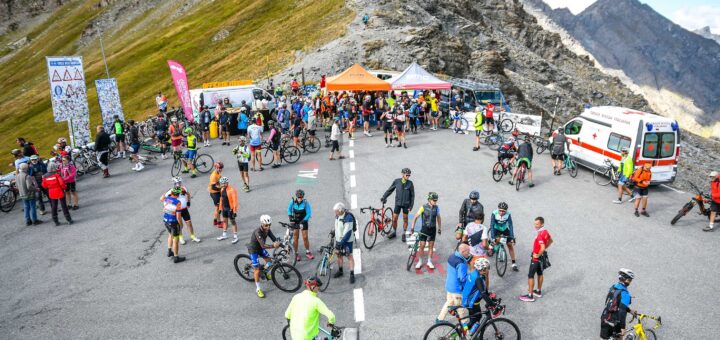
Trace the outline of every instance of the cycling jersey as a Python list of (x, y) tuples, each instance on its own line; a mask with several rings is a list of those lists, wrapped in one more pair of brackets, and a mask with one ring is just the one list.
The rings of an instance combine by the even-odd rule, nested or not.
[(468, 242), (471, 246), (470, 253), (474, 256), (486, 256), (486, 249), (482, 246), (482, 241), (488, 239), (488, 229), (484, 225), (471, 222), (465, 227), (464, 235), (467, 236)]
[(337, 318), (317, 296), (317, 294), (309, 290), (306, 290), (293, 297), (285, 313), (285, 318), (290, 320), (290, 335), (293, 340), (311, 340), (315, 338), (319, 331), (319, 314), (325, 315), (329, 323), (334, 324)]
[(484, 218), (484, 208), (482, 204), (478, 201), (473, 204), (470, 199), (466, 198), (463, 202), (460, 209), (459, 214), (459, 223), (463, 225), (474, 221), (477, 215), (482, 221)]
[(417, 214), (421, 216), (422, 228), (424, 230), (431, 230), (436, 228), (437, 217), (440, 212), (439, 206), (435, 205), (436, 206), (431, 206), (428, 204), (424, 204), (426, 205), (421, 206), (417, 213)]
[(258, 227), (253, 233), (248, 244), (248, 253), (253, 254), (261, 253), (264, 249), (268, 249), (272, 248), (272, 245), (267, 245), (265, 242), (269, 236), (274, 243), (277, 239), (270, 229), (266, 232), (262, 230), (262, 227)]
[(552, 154), (557, 155), (559, 155), (564, 154), (565, 148), (566, 142), (567, 144), (567, 139), (565, 135), (562, 133), (557, 133), (553, 136), (552, 143)]
[(178, 222), (176, 214), (177, 211), (182, 210), (180, 201), (174, 197), (170, 196), (165, 198), (164, 202), (163, 213), (164, 213), (163, 218), (164, 222)]
[(497, 209), (493, 211), (491, 218), (491, 237), (494, 238), (496, 234), (505, 233), (506, 231), (510, 238), (514, 238), (512, 217), (509, 211), (507, 211), (502, 216)]
[[(180, 210), (186, 209), (187, 207), (189, 193), (188, 193), (186, 188), (182, 186), (182, 193), (176, 198), (181, 203)], [(171, 195), (172, 189), (166, 192), (164, 196), (167, 198), (172, 196)]]
[(115, 132), (116, 135), (120, 135), (124, 133), (124, 127), (122, 122), (117, 120), (113, 124)]
[(530, 161), (532, 161), (533, 157), (533, 153), (532, 146), (529, 142), (525, 142), (525, 143), (520, 144), (518, 148), (518, 158), (521, 159), (526, 158)]
[(296, 199), (292, 199), (289, 204), (287, 208), (287, 213), (291, 220), (289, 221), (297, 223), (303, 221), (308, 221), (311, 217), (311, 208), (310, 203), (303, 199), (299, 204)]
[(191, 151), (193, 151), (197, 150), (197, 139), (195, 135), (194, 134), (190, 134), (187, 138), (187, 149)]
[(478, 130), (482, 131), (483, 129), (483, 122), (484, 124), (482, 112), (476, 112), (474, 126), (476, 130)]
[(473, 270), (468, 276), (462, 292), (462, 306), (468, 308), (480, 307), (478, 305), (481, 299), (485, 301), (489, 306), (494, 304), (487, 291), (484, 276), (480, 274), (477, 270)]
[(208, 188), (208, 192), (213, 193), (219, 193), (220, 190), (217, 184), (221, 176), (219, 172), (218, 172), (214, 170), (213, 171), (210, 176), (209, 184)]
[(239, 145), (233, 149), (233, 153), (236, 157), (239, 162), (242, 163), (248, 163), (251, 156), (250, 153), (248, 145), (241, 146)]
[(618, 167), (617, 172), (622, 175), (626, 178), (630, 178), (631, 177), (634, 170), (634, 165), (632, 157), (629, 154), (622, 158)]
[(263, 131), (263, 127), (256, 124), (252, 124), (248, 129), (248, 135), (250, 139), (249, 145), (254, 146), (259, 146), (262, 144), (262, 140), (261, 135)]

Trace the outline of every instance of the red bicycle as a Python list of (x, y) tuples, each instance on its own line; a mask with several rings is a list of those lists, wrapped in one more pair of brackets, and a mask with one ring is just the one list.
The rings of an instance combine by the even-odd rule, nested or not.
[(371, 213), (371, 217), (365, 227), (363, 235), (363, 243), (366, 249), (371, 249), (376, 242), (378, 233), (385, 237), (389, 235), (393, 232), (392, 225), (392, 209), (383, 205), (381, 209), (374, 208), (370, 206), (365, 208), (360, 208), (360, 212), (364, 214), (369, 209)]

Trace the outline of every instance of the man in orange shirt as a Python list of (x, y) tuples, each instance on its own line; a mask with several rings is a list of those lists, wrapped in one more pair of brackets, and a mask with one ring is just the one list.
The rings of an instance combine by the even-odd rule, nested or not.
[(218, 220), (220, 197), (220, 190), (219, 181), (224, 165), (223, 163), (218, 161), (214, 165), (215, 170), (211, 173), (209, 182), (208, 191), (215, 207), (213, 215), (213, 225), (218, 228), (222, 223)]
[[(651, 168), (652, 164), (649, 162), (645, 162), (643, 166), (635, 171), (631, 177), (632, 181), (635, 182), (636, 186), (634, 193), (635, 199), (634, 205), (635, 209), (634, 213), (637, 218), (641, 215), (648, 217), (650, 217), (646, 210), (647, 206), (648, 190), (651, 180), (652, 175)], [(638, 209), (641, 202), (642, 202), (642, 212), (638, 212)]]
[(223, 232), (221, 236), (216, 239), (220, 241), (227, 239), (227, 232), (228, 222), (232, 223), (233, 229), (233, 238), (232, 243), (234, 244), (238, 242), (238, 235), (237, 237), (238, 228), (236, 220), (237, 210), (238, 209), (237, 192), (234, 187), (230, 186), (228, 177), (222, 177), (217, 181), (220, 188), (220, 204), (217, 206), (220, 207), (222, 217), (224, 221), (223, 226)]
[(714, 222), (718, 212), (720, 212), (720, 174), (716, 171), (712, 171), (708, 176), (711, 177), (710, 188), (711, 193), (710, 204), (709, 225), (702, 230), (706, 231), (714, 231)]

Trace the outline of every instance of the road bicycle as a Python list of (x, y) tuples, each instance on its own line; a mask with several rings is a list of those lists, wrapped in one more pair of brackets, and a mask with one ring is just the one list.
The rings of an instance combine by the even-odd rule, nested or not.
[(497, 115), (497, 119), (495, 119), (497, 125), (499, 130), (503, 132), (509, 132), (513, 130), (515, 126), (515, 124), (511, 119), (507, 118), (505, 118), (506, 114), (502, 111), (494, 113)]
[[(279, 149), (281, 161), (291, 164), (297, 162), (301, 156), (301, 152), (296, 146), (290, 145), (287, 139), (280, 143)], [(274, 160), (273, 151), (270, 146), (267, 142), (263, 142), (262, 147), (264, 150), (262, 156), (262, 165), (268, 166), (272, 164)]]
[(320, 140), (315, 136), (310, 134), (307, 129), (303, 129), (303, 131), (300, 136), (301, 146), (304, 152), (315, 153), (320, 150), (321, 146)]
[[(460, 111), (450, 110), (450, 114), (446, 115), (441, 119), (440, 123), (440, 127), (447, 129), (451, 128), (456, 131), (460, 131), (465, 132), (469, 129), (469, 123), (467, 119), (462, 116), (464, 112)], [(459, 123), (459, 127), (455, 126)]]
[(536, 146), (536, 152), (537, 154), (541, 154), (550, 147), (550, 143), (548, 139), (549, 138), (544, 138), (540, 136), (536, 134), (532, 136), (532, 141)]
[(320, 247), (319, 251), (321, 255), (320, 260), (316, 269), (316, 276), (321, 279), (324, 283), (322, 287), (320, 287), (320, 291), (324, 292), (327, 288), (332, 278), (332, 270), (336, 260), (336, 256), (334, 250), (335, 245), (334, 232), (329, 233), (329, 243), (325, 246)]
[(515, 180), (515, 183), (516, 191), (519, 191), (521, 184), (525, 182), (525, 175), (527, 171), (527, 165), (525, 161), (521, 162), (520, 163), (517, 172)]
[(406, 270), (409, 271), (415, 261), (417, 256), (417, 252), (419, 248), (420, 236), (425, 236), (426, 238), (430, 236), (421, 232), (417, 232), (414, 234), (415, 240), (413, 244), (410, 248), (410, 254), (409, 254), (406, 266)]
[[(302, 277), (300, 273), (294, 266), (284, 262), (280, 254), (274, 254), (270, 266), (266, 263), (261, 271), (260, 276), (260, 280), (272, 280), (276, 287), (285, 292), (295, 292), (300, 289), (302, 282)], [(245, 280), (249, 282), (254, 282), (254, 269), (252, 265), (252, 260), (248, 254), (238, 254), (234, 259), (234, 266), (237, 273)]]
[(502, 160), (495, 163), (492, 170), (492, 174), (494, 181), (498, 182), (502, 180), (503, 176), (507, 174), (511, 174), (514, 167), (514, 162), (509, 158), (503, 158)]
[(286, 229), (285, 233), (281, 242), (280, 247), (273, 249), (273, 257), (278, 257), (284, 262), (292, 265), (296, 265), (297, 259), (297, 255), (292, 243), (294, 231), (299, 229), (297, 224), (290, 224), (282, 222), (279, 222), (280, 225)]
[(508, 256), (507, 249), (507, 237), (500, 237), (498, 242), (493, 243), (493, 253), (495, 256), (495, 263), (498, 276), (503, 277), (506, 272), (507, 268), (507, 260)]
[(572, 157), (569, 153), (565, 153), (564, 156), (564, 169), (567, 169), (571, 177), (574, 178), (577, 176), (578, 172), (578, 168), (573, 156)]
[[(425, 340), (443, 339), (466, 340), (493, 339), (513, 340), (514, 339), (521, 340), (521, 334), (517, 325), (512, 321), (503, 317), (492, 318), (490, 310), (486, 306), (485, 310), (466, 317), (459, 317), (458, 309), (465, 308), (460, 306), (452, 306), (448, 308), (448, 313), (456, 318), (456, 322), (441, 321), (430, 327), (426, 332), (423, 338)], [(503, 315), (505, 311), (505, 305), (500, 305), (501, 299), (497, 299), (497, 303), (496, 308), (500, 308)], [(463, 320), (469, 320), (469, 326), (467, 330), (463, 325)]]
[[(337, 327), (334, 325), (330, 325), (330, 330), (327, 330), (321, 327), (318, 327), (319, 331), (318, 335), (313, 339), (322, 340), (340, 340), (343, 335), (344, 327)], [(284, 327), (282, 332), (283, 340), (292, 340), (289, 333), (290, 332), (289, 328), (289, 324)]]
[(367, 249), (371, 249), (374, 245), (377, 239), (377, 235), (380, 234), (385, 237), (389, 236), (393, 232), (392, 225), (392, 209), (383, 205), (380, 209), (374, 208), (370, 206), (364, 208), (360, 208), (360, 212), (364, 214), (368, 209), (371, 213), (371, 216), (365, 227), (363, 234), (363, 244)]
[[(707, 217), (709, 221), (710, 215), (710, 209), (705, 205), (710, 203), (711, 198), (709, 194), (703, 192), (693, 183), (688, 181), (688, 183), (696, 193), (681, 209), (675, 216), (671, 221), (671, 225), (674, 225), (677, 221), (688, 213), (696, 205), (698, 206), (699, 210), (698, 214)], [(716, 218), (714, 222), (720, 221), (720, 214), (716, 214)]]
[(610, 159), (604, 159), (604, 165), (594, 170), (593, 174), (593, 178), (596, 184), (603, 186), (607, 186), (609, 184), (616, 186), (618, 182), (619, 175), (616, 170)]
[(78, 153), (73, 159), (76, 168), (76, 172), (78, 176), (82, 176), (83, 174), (88, 173), (94, 175), (100, 172), (101, 168), (99, 161), (97, 159), (97, 153), (89, 147), (87, 145), (83, 145), (78, 149)]
[(185, 166), (186, 162), (191, 162), (197, 171), (203, 174), (210, 172), (214, 165), (214, 159), (209, 154), (201, 153), (196, 153), (195, 157), (191, 160), (185, 157), (184, 153), (180, 152), (176, 152), (174, 155), (174, 162), (171, 168), (171, 176), (175, 177), (179, 175), (181, 171)]
[(480, 142), (485, 145), (500, 145), (504, 143), (505, 139), (505, 138), (501, 132), (497, 131), (491, 131), (493, 132), (488, 132), (485, 137), (480, 139)]
[(0, 210), (7, 213), (11, 211), (14, 207), (16, 203), (18, 194), (18, 190), (14, 181), (4, 181), (0, 183)]
[[(661, 321), (661, 317), (655, 317), (644, 314), (637, 314), (637, 319), (634, 314), (630, 322), (631, 324), (635, 319), (638, 322), (633, 326), (632, 330), (627, 330), (623, 338), (625, 340), (653, 340), (657, 339), (655, 332), (662, 325)], [(656, 322), (654, 328), (645, 328), (642, 323), (643, 319), (650, 319)], [(616, 334), (617, 336), (622, 334)]]

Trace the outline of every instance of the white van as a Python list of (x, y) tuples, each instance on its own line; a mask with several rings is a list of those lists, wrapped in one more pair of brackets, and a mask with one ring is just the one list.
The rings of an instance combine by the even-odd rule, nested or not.
[(273, 95), (262, 89), (254, 85), (246, 85), (244, 86), (234, 86), (213, 88), (197, 89), (190, 90), (193, 108), (193, 112), (199, 112), (202, 105), (207, 105), (211, 110), (217, 106), (218, 101), (229, 98), (231, 104), (235, 107), (240, 106), (243, 100), (254, 109), (256, 100), (266, 99), (268, 103), (268, 110), (272, 112), (275, 107), (275, 99)]
[(604, 165), (605, 160), (610, 159), (616, 167), (621, 159), (621, 148), (627, 148), (631, 152), (636, 168), (648, 162), (652, 163), (652, 184), (672, 183), (675, 179), (677, 174), (677, 167), (680, 150), (680, 131), (677, 121), (649, 113), (618, 107), (605, 106), (588, 108), (577, 117), (564, 124), (564, 132), (572, 144), (572, 155), (576, 157), (577, 162), (589, 168), (594, 169)]

